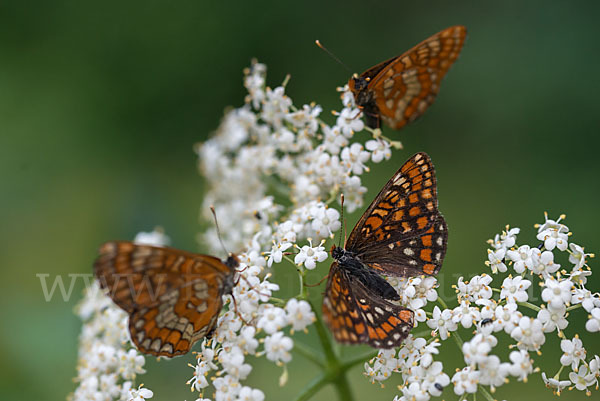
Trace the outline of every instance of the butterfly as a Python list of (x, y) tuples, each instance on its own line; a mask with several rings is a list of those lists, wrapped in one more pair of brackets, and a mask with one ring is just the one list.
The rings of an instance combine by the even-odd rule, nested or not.
[(234, 275), (239, 263), (237, 256), (232, 254), (224, 261), (212, 256), (192, 253), (167, 247), (144, 245), (123, 241), (104, 243), (99, 250), (99, 255), (94, 264), (94, 272), (102, 287), (119, 307), (129, 314), (129, 330), (132, 341), (141, 352), (153, 355), (171, 357), (187, 353), (195, 342), (211, 335), (223, 305), (222, 296), (231, 294), (234, 286)]
[(348, 83), (350, 89), (354, 95), (356, 104), (362, 109), (365, 117), (366, 125), (372, 128), (379, 128), (382, 120), (393, 129), (398, 129), (420, 117), (433, 102), (439, 90), (440, 83), (450, 67), (458, 57), (466, 37), (466, 28), (462, 26), (454, 26), (445, 29), (422, 42), (403, 54), (378, 64), (359, 75), (351, 77)]
[(438, 208), (436, 181), (433, 163), (426, 153), (417, 153), (408, 160), (391, 178), (370, 205), (350, 234), (343, 247), (332, 246), (331, 254), (334, 260), (331, 266), (322, 307), (323, 318), (338, 342), (351, 344), (364, 343), (377, 348), (390, 348), (399, 346), (407, 336), (414, 324), (414, 311), (391, 302), (400, 300), (398, 293), (382, 276), (410, 277), (424, 275), (434, 275), (441, 269), (447, 246), (447, 225)]

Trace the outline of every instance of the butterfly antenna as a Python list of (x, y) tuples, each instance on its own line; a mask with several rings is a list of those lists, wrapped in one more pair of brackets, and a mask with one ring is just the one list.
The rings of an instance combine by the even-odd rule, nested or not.
[(227, 250), (222, 239), (219, 227), (215, 209), (213, 205), (212, 206), (211, 204), (210, 209), (213, 215), (217, 233), (219, 241), (223, 249), (227, 255), (231, 255), (230, 254)]
[(341, 197), (341, 220), (342, 224), (340, 228), (339, 243), (340, 243), (339, 247), (342, 247), (341, 241), (342, 229), (344, 230), (344, 245), (346, 242), (346, 234), (345, 221), (343, 217), (344, 209), (344, 195), (342, 192)]
[(326, 53), (347, 70), (351, 73), (352, 73), (352, 70), (336, 56), (330, 51), (321, 44), (319, 40), (315, 40), (316, 45), (326, 52)]

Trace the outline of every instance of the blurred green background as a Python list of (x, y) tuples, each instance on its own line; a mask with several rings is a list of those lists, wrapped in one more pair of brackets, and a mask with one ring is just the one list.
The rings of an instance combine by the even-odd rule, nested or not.
[[(600, 117), (599, 2), (527, 1), (484, 2), (410, 1), (254, 1), (250, 2), (184, 1), (0, 1), (0, 130), (1, 219), (0, 258), (3, 274), (0, 284), (0, 398), (61, 400), (74, 389), (77, 342), (80, 323), (72, 312), (84, 283), (79, 278), (67, 303), (57, 296), (45, 303), (37, 274), (62, 275), (90, 272), (98, 244), (110, 239), (131, 239), (136, 232), (163, 225), (176, 247), (198, 250), (195, 235), (202, 229), (197, 216), (204, 188), (191, 147), (217, 127), (225, 107), (243, 104), (242, 70), (254, 56), (269, 66), (268, 84), (277, 86), (289, 72), (292, 78), (287, 91), (297, 105), (315, 100), (325, 108), (324, 119), (334, 122), (327, 110), (341, 108), (335, 86), (345, 83), (349, 74), (313, 44), (317, 37), (357, 72), (402, 52), (444, 27), (463, 23), (470, 31), (461, 56), (444, 81), (437, 102), (420, 121), (399, 132), (385, 131), (406, 146), (389, 161), (375, 167), (366, 179), (370, 200), (392, 173), (413, 153), (424, 150), (432, 156), (438, 172), (440, 207), (450, 226), (449, 248), (442, 277), (448, 295), (451, 280), (483, 271), (487, 240), (507, 224), (523, 228), (519, 242), (535, 244), (533, 223), (542, 222), (544, 210), (554, 218), (565, 212), (573, 241), (599, 253), (598, 224)], [(191, 356), (158, 363), (148, 358), (148, 374), (141, 379), (159, 400), (195, 400), (184, 382), (193, 372), (187, 365)], [(268, 399), (289, 399), (312, 378), (313, 366), (296, 354), (287, 388), (276, 386), (280, 370), (271, 364), (258, 364), (247, 383), (264, 389)], [(358, 367), (349, 374), (358, 399), (392, 400), (397, 381), (390, 380), (383, 391), (367, 383)], [(526, 384), (513, 381), (495, 394), (500, 399), (519, 399), (544, 390), (538, 373)], [(556, 372), (560, 353), (556, 336), (550, 335), (542, 357), (548, 374)], [(450, 342), (442, 356), (449, 373), (465, 364)], [(582, 333), (586, 315), (579, 312), (566, 333)], [(600, 354), (597, 338), (586, 342), (589, 354)], [(314, 398), (329, 401), (334, 392), (327, 387)], [(565, 399), (584, 399), (584, 394), (574, 391), (563, 394)], [(314, 336), (299, 334), (296, 340), (314, 344)], [(311, 278), (318, 279), (326, 273), (326, 263)], [(588, 287), (599, 290), (598, 277), (593, 277)], [(366, 349), (346, 348), (348, 356)], [(350, 226), (359, 215), (348, 216)], [(450, 389), (445, 398), (456, 398)]]

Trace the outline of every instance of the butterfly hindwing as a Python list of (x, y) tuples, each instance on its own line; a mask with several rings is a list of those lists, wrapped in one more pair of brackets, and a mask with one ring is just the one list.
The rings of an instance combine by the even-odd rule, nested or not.
[(129, 327), (132, 340), (140, 351), (154, 355), (174, 356), (188, 352), (193, 343), (210, 333), (213, 329), (222, 306), (222, 295), (231, 290), (233, 275), (232, 270), (219, 259), (211, 256), (190, 253), (170, 248), (135, 244), (131, 242), (109, 242), (100, 247), (100, 254), (94, 265), (95, 273), (103, 289), (107, 290), (113, 301), (130, 315)]
[(381, 297), (368, 287), (341, 264), (334, 262), (331, 267), (323, 304), (323, 318), (332, 331), (334, 337), (338, 342), (350, 344), (364, 343), (377, 348), (392, 348), (400, 345), (412, 328), (414, 323), (414, 313), (410, 310), (394, 304)]

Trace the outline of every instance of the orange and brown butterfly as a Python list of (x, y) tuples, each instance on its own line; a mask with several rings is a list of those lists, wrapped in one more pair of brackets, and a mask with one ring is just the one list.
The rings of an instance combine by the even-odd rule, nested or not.
[(447, 226), (443, 217), (438, 210), (436, 182), (434, 167), (428, 155), (424, 153), (416, 153), (393, 175), (368, 208), (352, 231), (343, 247), (332, 246), (333, 263), (331, 267), (322, 306), (323, 318), (338, 342), (350, 344), (364, 343), (377, 348), (392, 348), (400, 345), (412, 329), (414, 321), (414, 311), (393, 303), (401, 298), (383, 276), (410, 277), (424, 275), (434, 275), (441, 269), (447, 246)]
[(432, 36), (401, 55), (380, 63), (364, 72), (359, 76), (352, 76), (347, 84), (354, 95), (357, 106), (363, 109), (366, 125), (372, 128), (379, 128), (382, 120), (393, 129), (399, 129), (421, 116), (434, 101), (439, 89), (441, 81), (450, 67), (458, 57), (466, 37), (466, 28), (462, 26), (451, 26)]
[(195, 342), (212, 334), (223, 305), (222, 297), (233, 292), (235, 271), (239, 264), (238, 258), (232, 254), (224, 261), (212, 256), (192, 253), (172, 248), (138, 244), (124, 241), (116, 241), (103, 244), (94, 265), (94, 272), (102, 287), (119, 307), (129, 314), (129, 330), (132, 341), (141, 352), (153, 355), (171, 357), (187, 353)]

